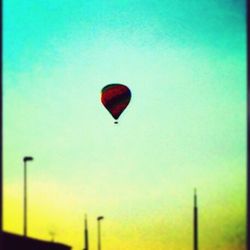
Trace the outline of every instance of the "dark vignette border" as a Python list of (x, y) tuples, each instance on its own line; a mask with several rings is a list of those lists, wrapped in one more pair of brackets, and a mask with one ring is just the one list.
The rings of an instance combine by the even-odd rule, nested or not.
[(3, 114), (2, 96), (2, 73), (3, 65), (2, 60), (3, 56), (2, 51), (3, 46), (2, 45), (2, 34), (3, 14), (3, 9), (2, 0), (0, 0), (0, 250), (3, 250), (2, 246), (3, 226), (3, 157), (2, 159), (3, 151), (3, 143), (2, 130), (3, 118), (2, 120), (3, 115), (1, 114)]
[[(249, 197), (250, 193), (250, 182), (249, 184), (250, 176), (250, 84), (249, 82), (250, 78), (249, 74), (250, 70), (249, 63), (249, 59), (250, 51), (249, 53), (250, 34), (249, 36), (250, 30), (249, 26), (250, 20), (250, 12), (249, 7), (250, 5), (249, 0), (245, 0), (246, 2), (246, 28), (247, 36), (246, 40), (247, 54), (247, 84), (246, 88), (247, 92), (247, 106), (246, 108), (247, 112), (246, 116), (247, 134), (247, 151), (246, 149), (247, 157), (247, 175), (246, 179), (247, 183), (246, 198), (247, 198), (246, 209), (246, 249), (250, 250), (250, 217), (249, 213), (250, 205)], [(2, 248), (3, 226), (3, 80), (3, 50), (3, 41), (2, 37), (3, 31), (3, 2), (4, 1), (0, 0), (0, 250), (5, 250)]]
[(247, 35), (246, 43), (247, 51), (247, 100), (247, 106), (246, 108), (247, 112), (246, 116), (247, 122), (247, 151), (246, 149), (247, 157), (247, 185), (246, 196), (247, 200), (246, 215), (247, 220), (246, 223), (246, 249), (250, 249), (250, 239), (249, 241), (250, 235), (250, 228), (249, 230), (250, 224), (250, 218), (249, 214), (250, 204), (249, 200), (250, 188), (250, 182), (249, 184), (250, 176), (250, 127), (250, 85), (249, 81), (250, 79), (249, 74), (250, 70), (249, 65), (249, 50), (250, 36), (249, 34), (250, 30), (249, 26), (250, 18), (250, 12), (249, 7), (250, 5), (249, 0), (246, 0), (246, 23), (247, 31), (246, 29)]

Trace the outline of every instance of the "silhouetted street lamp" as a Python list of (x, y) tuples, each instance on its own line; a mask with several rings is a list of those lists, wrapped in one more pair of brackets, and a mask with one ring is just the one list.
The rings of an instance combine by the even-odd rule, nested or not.
[(98, 250), (101, 250), (101, 223), (99, 222), (105, 218), (103, 216), (99, 216), (98, 218), (97, 216), (97, 220), (98, 232)]
[(24, 166), (24, 222), (23, 222), (24, 224), (23, 233), (26, 238), (27, 234), (27, 162), (29, 161), (33, 161), (33, 157), (27, 156), (23, 158)]

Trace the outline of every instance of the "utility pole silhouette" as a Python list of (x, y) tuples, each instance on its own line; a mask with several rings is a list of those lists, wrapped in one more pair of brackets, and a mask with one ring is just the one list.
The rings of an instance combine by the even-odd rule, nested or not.
[(49, 231), (49, 233), (51, 237), (51, 242), (54, 242), (55, 241), (55, 237), (56, 233), (53, 231)]
[(193, 220), (194, 234), (194, 250), (198, 250), (198, 213), (197, 198), (196, 187), (194, 190), (194, 212), (193, 210), (194, 214)]
[(83, 249), (85, 250), (89, 250), (89, 246), (88, 231), (87, 216), (85, 213), (84, 228), (84, 233), (85, 245)]

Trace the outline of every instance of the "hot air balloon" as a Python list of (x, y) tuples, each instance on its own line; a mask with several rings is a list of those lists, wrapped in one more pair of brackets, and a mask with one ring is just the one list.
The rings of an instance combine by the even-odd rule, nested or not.
[(112, 84), (110, 84), (104, 87), (101, 92), (101, 102), (113, 117), (116, 121), (115, 122), (116, 125), (118, 123), (118, 119), (122, 112), (125, 110), (129, 103), (131, 98), (131, 93), (128, 87), (122, 84), (116, 83)]

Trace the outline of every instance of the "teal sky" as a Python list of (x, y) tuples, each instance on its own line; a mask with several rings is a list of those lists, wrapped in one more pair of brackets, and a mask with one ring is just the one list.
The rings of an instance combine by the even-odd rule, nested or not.
[[(158, 250), (170, 249), (187, 250), (192, 248), (192, 194), (194, 186), (198, 188), (200, 216), (200, 244), (202, 249), (243, 250), (245, 242), (246, 166), (246, 64), (245, 1), (239, 1), (150, 1), (94, 0), (88, 1), (44, 0), (28, 1), (6, 0), (3, 7), (4, 17), (3, 23), (4, 47), (3, 55), (4, 105), (4, 229), (22, 234), (22, 180), (23, 176), (22, 159), (23, 155), (32, 155), (35, 159), (28, 168), (29, 180), (29, 236), (49, 239), (49, 230), (54, 230), (58, 241), (72, 245), (74, 250), (82, 248), (82, 220), (85, 212), (89, 213), (92, 248), (96, 243), (95, 216), (105, 215), (103, 238), (105, 249), (114, 250), (151, 249), (157, 245)], [(100, 103), (100, 92), (105, 85), (115, 82), (123, 83), (131, 88), (132, 96), (131, 103), (121, 116), (117, 127), (113, 123), (113, 119)]]

